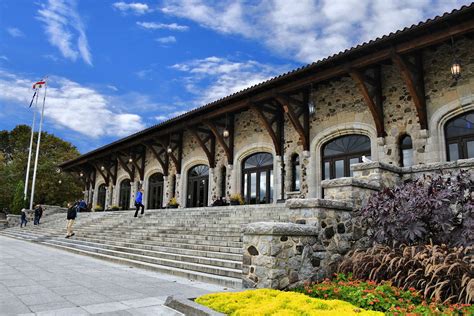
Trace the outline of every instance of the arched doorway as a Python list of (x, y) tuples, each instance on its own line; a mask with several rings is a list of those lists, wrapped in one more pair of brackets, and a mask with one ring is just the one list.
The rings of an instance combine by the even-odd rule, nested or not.
[(273, 202), (273, 156), (269, 153), (257, 153), (248, 157), (243, 161), (242, 168), (242, 186), (241, 190), (245, 201), (248, 204), (264, 204)]
[(323, 146), (322, 151), (322, 169), (323, 173), (322, 180), (344, 177), (348, 177), (352, 176), (352, 172), (350, 169), (350, 165), (362, 162), (362, 156), (371, 157), (371, 146), (369, 137), (362, 135), (346, 135), (333, 139)]
[(119, 199), (119, 206), (122, 210), (126, 210), (130, 209), (130, 207), (131, 185), (130, 180), (126, 179), (127, 180), (123, 180), (120, 184)]
[(446, 148), (448, 161), (454, 161), (460, 159), (474, 158), (474, 111), (470, 111), (454, 118), (447, 122), (445, 126)]
[(205, 165), (197, 165), (192, 168), (188, 171), (187, 192), (187, 198), (186, 207), (202, 207), (208, 205), (208, 195), (209, 173), (209, 167)]
[(98, 191), (97, 204), (101, 206), (103, 210), (104, 208), (105, 210), (106, 192), (106, 188), (105, 184), (101, 184), (98, 189)]
[(147, 196), (148, 194), (147, 205), (147, 209), (158, 209), (163, 207), (162, 203), (163, 201), (163, 195), (164, 181), (162, 173), (155, 173), (149, 177), (148, 184), (148, 189)]

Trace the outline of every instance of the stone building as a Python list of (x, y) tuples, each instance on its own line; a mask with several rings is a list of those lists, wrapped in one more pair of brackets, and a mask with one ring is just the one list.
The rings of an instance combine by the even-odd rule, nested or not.
[[(107, 208), (116, 205), (124, 209), (132, 208), (135, 194), (139, 186), (144, 188), (144, 204), (147, 209), (165, 208), (173, 196), (181, 208), (209, 206), (221, 198), (229, 201), (231, 195), (240, 194), (247, 204), (279, 204), (287, 207), (289, 212), (296, 208), (327, 207), (330, 200), (332, 209), (345, 208), (348, 203), (354, 207), (361, 205), (368, 195), (384, 186), (390, 186), (411, 177), (439, 170), (472, 169), (474, 164), (474, 4), (371, 41), (271, 79), (99, 148), (61, 165), (63, 171), (74, 173), (84, 180), (86, 201)], [(344, 235), (344, 224), (337, 223), (324, 235), (330, 239), (336, 234)], [(315, 241), (304, 237), (315, 233), (312, 228), (300, 230), (294, 227), (289, 230), (302, 235), (301, 240)], [(255, 227), (248, 232), (251, 236), (258, 228), (277, 235), (284, 229)], [(452, 73), (460, 64), (460, 73)]]

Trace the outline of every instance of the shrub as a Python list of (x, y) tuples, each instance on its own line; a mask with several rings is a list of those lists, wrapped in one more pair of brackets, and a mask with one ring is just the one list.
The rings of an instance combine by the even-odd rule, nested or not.
[(168, 205), (170, 207), (178, 207), (179, 205), (179, 204), (176, 198), (174, 197), (173, 197), (169, 200)]
[(104, 210), (102, 206), (100, 205), (96, 205), (93, 210), (95, 212), (99, 212)]
[(241, 205), (245, 204), (245, 202), (243, 198), (240, 194), (234, 194), (230, 196), (230, 201), (234, 203), (240, 204)]
[(343, 300), (362, 308), (384, 312), (390, 314), (395, 314), (400, 313), (404, 315), (410, 313), (428, 315), (434, 315), (442, 313), (444, 315), (457, 315), (461, 313), (469, 314), (474, 311), (473, 307), (469, 305), (443, 305), (432, 303), (428, 304), (414, 288), (406, 290), (402, 290), (394, 286), (389, 282), (362, 281), (353, 279), (350, 275), (339, 274), (336, 279), (330, 281), (327, 279), (320, 283), (311, 284), (307, 284), (302, 288), (295, 289), (295, 291), (303, 293), (316, 298), (322, 298)]
[(116, 205), (112, 205), (110, 208), (111, 211), (116, 211), (120, 210), (120, 207)]
[(446, 303), (472, 303), (474, 299), (474, 271), (473, 267), (474, 257), (472, 247), (465, 248), (461, 247), (451, 249), (444, 245), (440, 246), (427, 245), (423, 246), (401, 246), (396, 248), (380, 245), (376, 245), (366, 250), (355, 250), (347, 254), (339, 267), (339, 272), (350, 273), (357, 279), (378, 281), (389, 280), (395, 285), (405, 290), (412, 288), (417, 290), (428, 300)]
[(474, 183), (470, 178), (470, 173), (466, 171), (460, 171), (457, 175), (450, 175), (426, 176), (393, 188), (386, 188), (372, 196), (365, 207), (356, 213), (369, 230), (369, 234), (374, 241), (384, 244), (428, 244), (432, 242), (436, 244), (448, 244), (452, 246), (462, 245), (467, 246), (472, 245), (474, 240), (474, 202), (470, 192)]
[(14, 195), (13, 200), (11, 204), (11, 210), (12, 214), (17, 214), (17, 215), (21, 214), (21, 210), (24, 208), (28, 208), (27, 203), (27, 202), (24, 198), (24, 182), (20, 180), (17, 184)]
[(382, 313), (373, 311), (368, 311), (358, 308), (350, 303), (338, 300), (325, 300), (312, 298), (300, 293), (286, 292), (269, 289), (259, 289), (233, 293), (224, 293), (208, 294), (200, 297), (195, 300), (196, 302), (228, 315), (250, 316), (269, 315), (303, 315), (332, 315), (336, 316), (351, 315), (383, 315)]

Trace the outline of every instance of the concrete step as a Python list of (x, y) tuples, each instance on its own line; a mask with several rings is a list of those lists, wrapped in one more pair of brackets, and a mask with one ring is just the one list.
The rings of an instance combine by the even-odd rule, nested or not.
[(49, 244), (55, 244), (90, 252), (95, 252), (101, 254), (132, 260), (144, 262), (162, 266), (167, 266), (180, 269), (228, 277), (235, 278), (240, 278), (242, 273), (242, 269), (233, 269), (202, 264), (185, 262), (148, 256), (113, 250), (84, 245), (78, 243), (74, 243), (74, 239), (68, 240), (52, 239), (45, 242)]
[(240, 289), (242, 286), (242, 282), (240, 278), (235, 278), (215, 275), (193, 271), (167, 266), (163, 266), (151, 263), (119, 257), (98, 253), (97, 252), (74, 248), (56, 243), (44, 242), (44, 244), (65, 250), (76, 253), (114, 262), (158, 272), (164, 273), (187, 278), (187, 279), (210, 283), (216, 284), (232, 288)]
[(188, 240), (186, 239), (199, 240), (215, 241), (238, 242), (242, 242), (242, 237), (240, 234), (237, 236), (208, 236), (200, 234), (195, 234), (191, 232), (184, 234), (182, 232), (176, 233), (160, 233), (146, 230), (142, 231), (141, 230), (133, 231), (112, 230), (104, 231), (82, 230), (80, 231), (85, 235), (101, 235), (114, 236), (116, 235), (129, 237), (148, 238), (170, 238)]

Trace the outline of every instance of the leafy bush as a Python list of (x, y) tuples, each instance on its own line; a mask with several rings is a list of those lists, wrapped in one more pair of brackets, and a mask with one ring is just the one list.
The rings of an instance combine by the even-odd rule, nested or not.
[(13, 200), (11, 204), (11, 208), (12, 214), (17, 214), (17, 215), (21, 214), (21, 210), (28, 207), (27, 202), (24, 198), (24, 182), (20, 180), (17, 184), (14, 195)]
[(112, 205), (110, 208), (111, 211), (116, 211), (120, 210), (120, 207), (116, 205)]
[(238, 194), (232, 194), (230, 197), (230, 201), (237, 204), (242, 205), (246, 204), (245, 203), (244, 199), (243, 199), (242, 195)]
[(168, 205), (168, 207), (178, 207), (179, 205), (179, 204), (176, 198), (174, 197), (173, 197), (169, 200)]
[(353, 279), (351, 275), (347, 276), (343, 274), (339, 274), (333, 281), (327, 279), (320, 283), (307, 284), (302, 288), (295, 289), (295, 291), (303, 293), (312, 297), (343, 300), (362, 308), (384, 312), (390, 314), (395, 314), (400, 313), (404, 315), (410, 313), (428, 315), (433, 315), (440, 314), (447, 315), (472, 314), (474, 308), (468, 304), (444, 305), (433, 303), (428, 303), (422, 299), (421, 295), (413, 288), (406, 290), (402, 290), (396, 287), (392, 286), (390, 282), (361, 281)]
[(380, 281), (386, 280), (390, 281), (395, 285), (405, 290), (413, 288), (420, 292), (428, 300), (446, 303), (472, 303), (474, 299), (474, 248), (470, 247), (466, 248), (460, 247), (451, 249), (444, 245), (440, 246), (427, 245), (423, 246), (401, 246), (396, 248), (380, 245), (376, 245), (366, 250), (358, 250), (352, 251), (345, 256), (339, 268), (339, 272), (350, 273), (357, 279)]
[(195, 300), (196, 302), (228, 315), (250, 316), (269, 315), (283, 315), (287, 316), (296, 315), (306, 316), (313, 315), (332, 315), (336, 316), (351, 315), (383, 315), (382, 313), (374, 311), (368, 311), (358, 308), (350, 303), (338, 300), (324, 300), (315, 298), (311, 298), (301, 293), (287, 292), (269, 289), (259, 289), (233, 293), (224, 293), (208, 294), (200, 297)]
[(425, 176), (414, 181), (392, 188), (386, 188), (372, 196), (365, 207), (358, 211), (359, 217), (369, 230), (369, 234), (375, 242), (391, 245), (396, 244), (428, 244), (432, 242), (436, 244), (448, 244), (452, 246), (462, 245), (467, 246), (472, 245), (474, 241), (474, 202), (470, 192), (474, 184), (468, 171), (460, 171), (457, 175), (451, 175)]
[(102, 206), (100, 205), (96, 205), (93, 210), (95, 212), (100, 212), (104, 210)]

